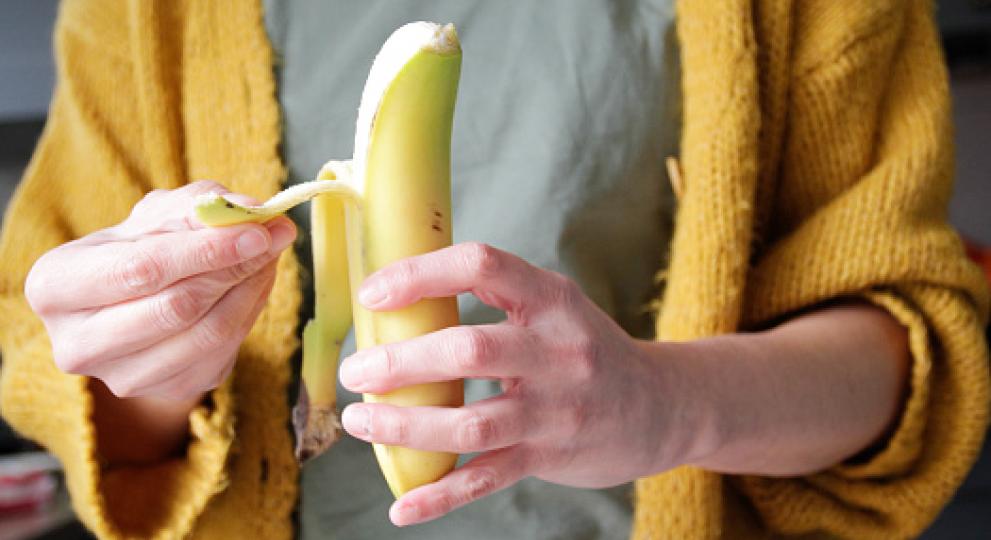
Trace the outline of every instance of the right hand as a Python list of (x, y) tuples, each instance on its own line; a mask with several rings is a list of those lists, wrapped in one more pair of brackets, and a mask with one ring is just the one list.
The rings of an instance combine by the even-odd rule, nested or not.
[[(275, 278), (277, 257), (293, 242), (297, 230), (288, 218), (280, 217), (267, 222), (209, 229), (198, 222), (191, 212), (197, 194), (210, 192), (229, 193), (218, 183), (201, 181), (171, 191), (159, 190), (147, 193), (124, 222), (60, 246), (46, 253), (35, 263), (26, 280), (25, 291), (28, 302), (45, 324), (52, 343), (55, 362), (62, 371), (99, 378), (116, 396), (192, 400), (219, 385), (232, 370), (237, 350), (264, 306)], [(228, 195), (239, 202), (248, 202), (244, 196)]]

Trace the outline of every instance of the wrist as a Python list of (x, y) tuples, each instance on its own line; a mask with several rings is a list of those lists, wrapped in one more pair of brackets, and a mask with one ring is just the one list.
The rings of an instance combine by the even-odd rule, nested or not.
[(820, 471), (857, 454), (884, 436), (897, 417), (909, 362), (905, 332), (891, 316), (871, 306), (828, 307), (797, 316), (766, 331), (718, 336), (681, 344), (659, 343), (647, 346), (664, 382), (663, 403), (653, 405), (671, 419), (663, 441), (677, 451), (670, 466), (689, 464), (720, 473), (795, 476)]
[[(719, 471), (728, 454), (740, 455), (756, 449), (753, 439), (774, 440), (774, 433), (766, 433), (770, 427), (754, 404), (767, 389), (764, 383), (768, 374), (764, 372), (765, 361), (774, 353), (763, 332), (750, 334), (729, 334), (685, 342), (655, 342), (645, 344), (655, 363), (663, 386), (658, 409), (668, 417), (670, 428), (660, 443), (670, 447), (658, 455), (669, 462), (655, 464), (656, 473), (674, 466), (691, 465)], [(756, 461), (762, 459), (758, 454), (746, 458)]]
[[(707, 457), (718, 452), (732, 430), (723, 411), (726, 405), (720, 402), (714, 378), (719, 378), (719, 373), (708, 373), (718, 362), (718, 356), (726, 346), (705, 340), (690, 342), (639, 342), (650, 369), (654, 390), (650, 392), (652, 416), (644, 430), (648, 435), (647, 475), (656, 474), (680, 465), (696, 465), (705, 461)], [(657, 429), (658, 417), (663, 418), (662, 429)]]
[(89, 386), (93, 400), (92, 418), (96, 429), (98, 451), (102, 460), (110, 467), (122, 465), (141, 465), (157, 463), (179, 455), (183, 452), (189, 431), (188, 417), (192, 410), (202, 402), (202, 397), (185, 401), (172, 401), (150, 398), (117, 398), (99, 379), (89, 379)]

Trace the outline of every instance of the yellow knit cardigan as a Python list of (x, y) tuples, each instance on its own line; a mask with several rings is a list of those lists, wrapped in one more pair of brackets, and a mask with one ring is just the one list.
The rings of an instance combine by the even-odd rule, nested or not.
[[(766, 538), (771, 536), (893, 538), (915, 536), (931, 522), (965, 476), (981, 444), (989, 400), (987, 350), (981, 334), (989, 303), (980, 273), (966, 262), (958, 238), (945, 221), (953, 169), (947, 81), (928, 0), (721, 0), (717, 2), (686, 0), (679, 4), (678, 26), (684, 74), (683, 193), (656, 330), (662, 339), (683, 340), (765, 326), (800, 310), (839, 296), (862, 296), (890, 310), (909, 330), (913, 365), (902, 419), (884, 447), (866, 460), (799, 478), (729, 477), (685, 467), (637, 482), (634, 538)], [(0, 344), (2, 348), (2, 413), (19, 432), (42, 443), (62, 460), (78, 516), (102, 538), (289, 538), (298, 476), (286, 427), (288, 360), (296, 348), (300, 279), (293, 254), (283, 255), (271, 300), (244, 344), (233, 376), (191, 415), (191, 438), (185, 458), (150, 467), (101, 470), (85, 378), (63, 374), (54, 367), (45, 330), (23, 300), (23, 281), (34, 260), (55, 246), (120, 221), (145, 192), (208, 177), (261, 199), (275, 193), (285, 175), (278, 153), (280, 129), (270, 50), (258, 1), (65, 0), (57, 24), (58, 85), (44, 136), (6, 214), (0, 247)]]

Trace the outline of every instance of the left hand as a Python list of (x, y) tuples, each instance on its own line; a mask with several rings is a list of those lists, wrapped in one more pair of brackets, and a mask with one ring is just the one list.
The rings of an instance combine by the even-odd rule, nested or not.
[(355, 437), (371, 442), (435, 451), (483, 454), (436, 482), (410, 491), (392, 505), (390, 519), (401, 526), (433, 519), (530, 476), (560, 484), (583, 487), (606, 487), (680, 464), (686, 456), (684, 446), (673, 436), (672, 415), (665, 414), (660, 403), (670, 397), (671, 382), (659, 371), (663, 363), (650, 358), (642, 343), (630, 337), (563, 275), (532, 266), (518, 257), (483, 244), (467, 243), (403, 260), (382, 269), (367, 279), (358, 294), (363, 305), (377, 311), (398, 309), (429, 297), (446, 297), (469, 291), (489, 305), (507, 312), (505, 323), (448, 328), (410, 340), (362, 350), (341, 363), (341, 383), (353, 392), (382, 393), (413, 384), (467, 378), (499, 379), (503, 394), (458, 408), (406, 407), (367, 403), (352, 404), (343, 411), (343, 427)]

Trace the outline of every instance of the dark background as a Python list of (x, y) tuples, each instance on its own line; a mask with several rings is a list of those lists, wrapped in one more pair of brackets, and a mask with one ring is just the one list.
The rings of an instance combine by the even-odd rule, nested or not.
[[(950, 206), (950, 219), (967, 239), (991, 247), (991, 0), (948, 0), (937, 3), (941, 29), (951, 73), (958, 158), (956, 191)], [(0, 206), (5, 207), (26, 165), (43, 126), (54, 78), (51, 50), (51, 30), (57, 7), (57, 0), (0, 0)], [(923, 538), (930, 540), (991, 538), (991, 445), (986, 444), (979, 463), (953, 501)], [(73, 521), (64, 495), (46, 513), (47, 519), (35, 520), (36, 528), (0, 515), (0, 540), (19, 540), (29, 538), (66, 539), (87, 538), (85, 531)], [(0, 454), (26, 448), (26, 443), (17, 439), (0, 420)]]

